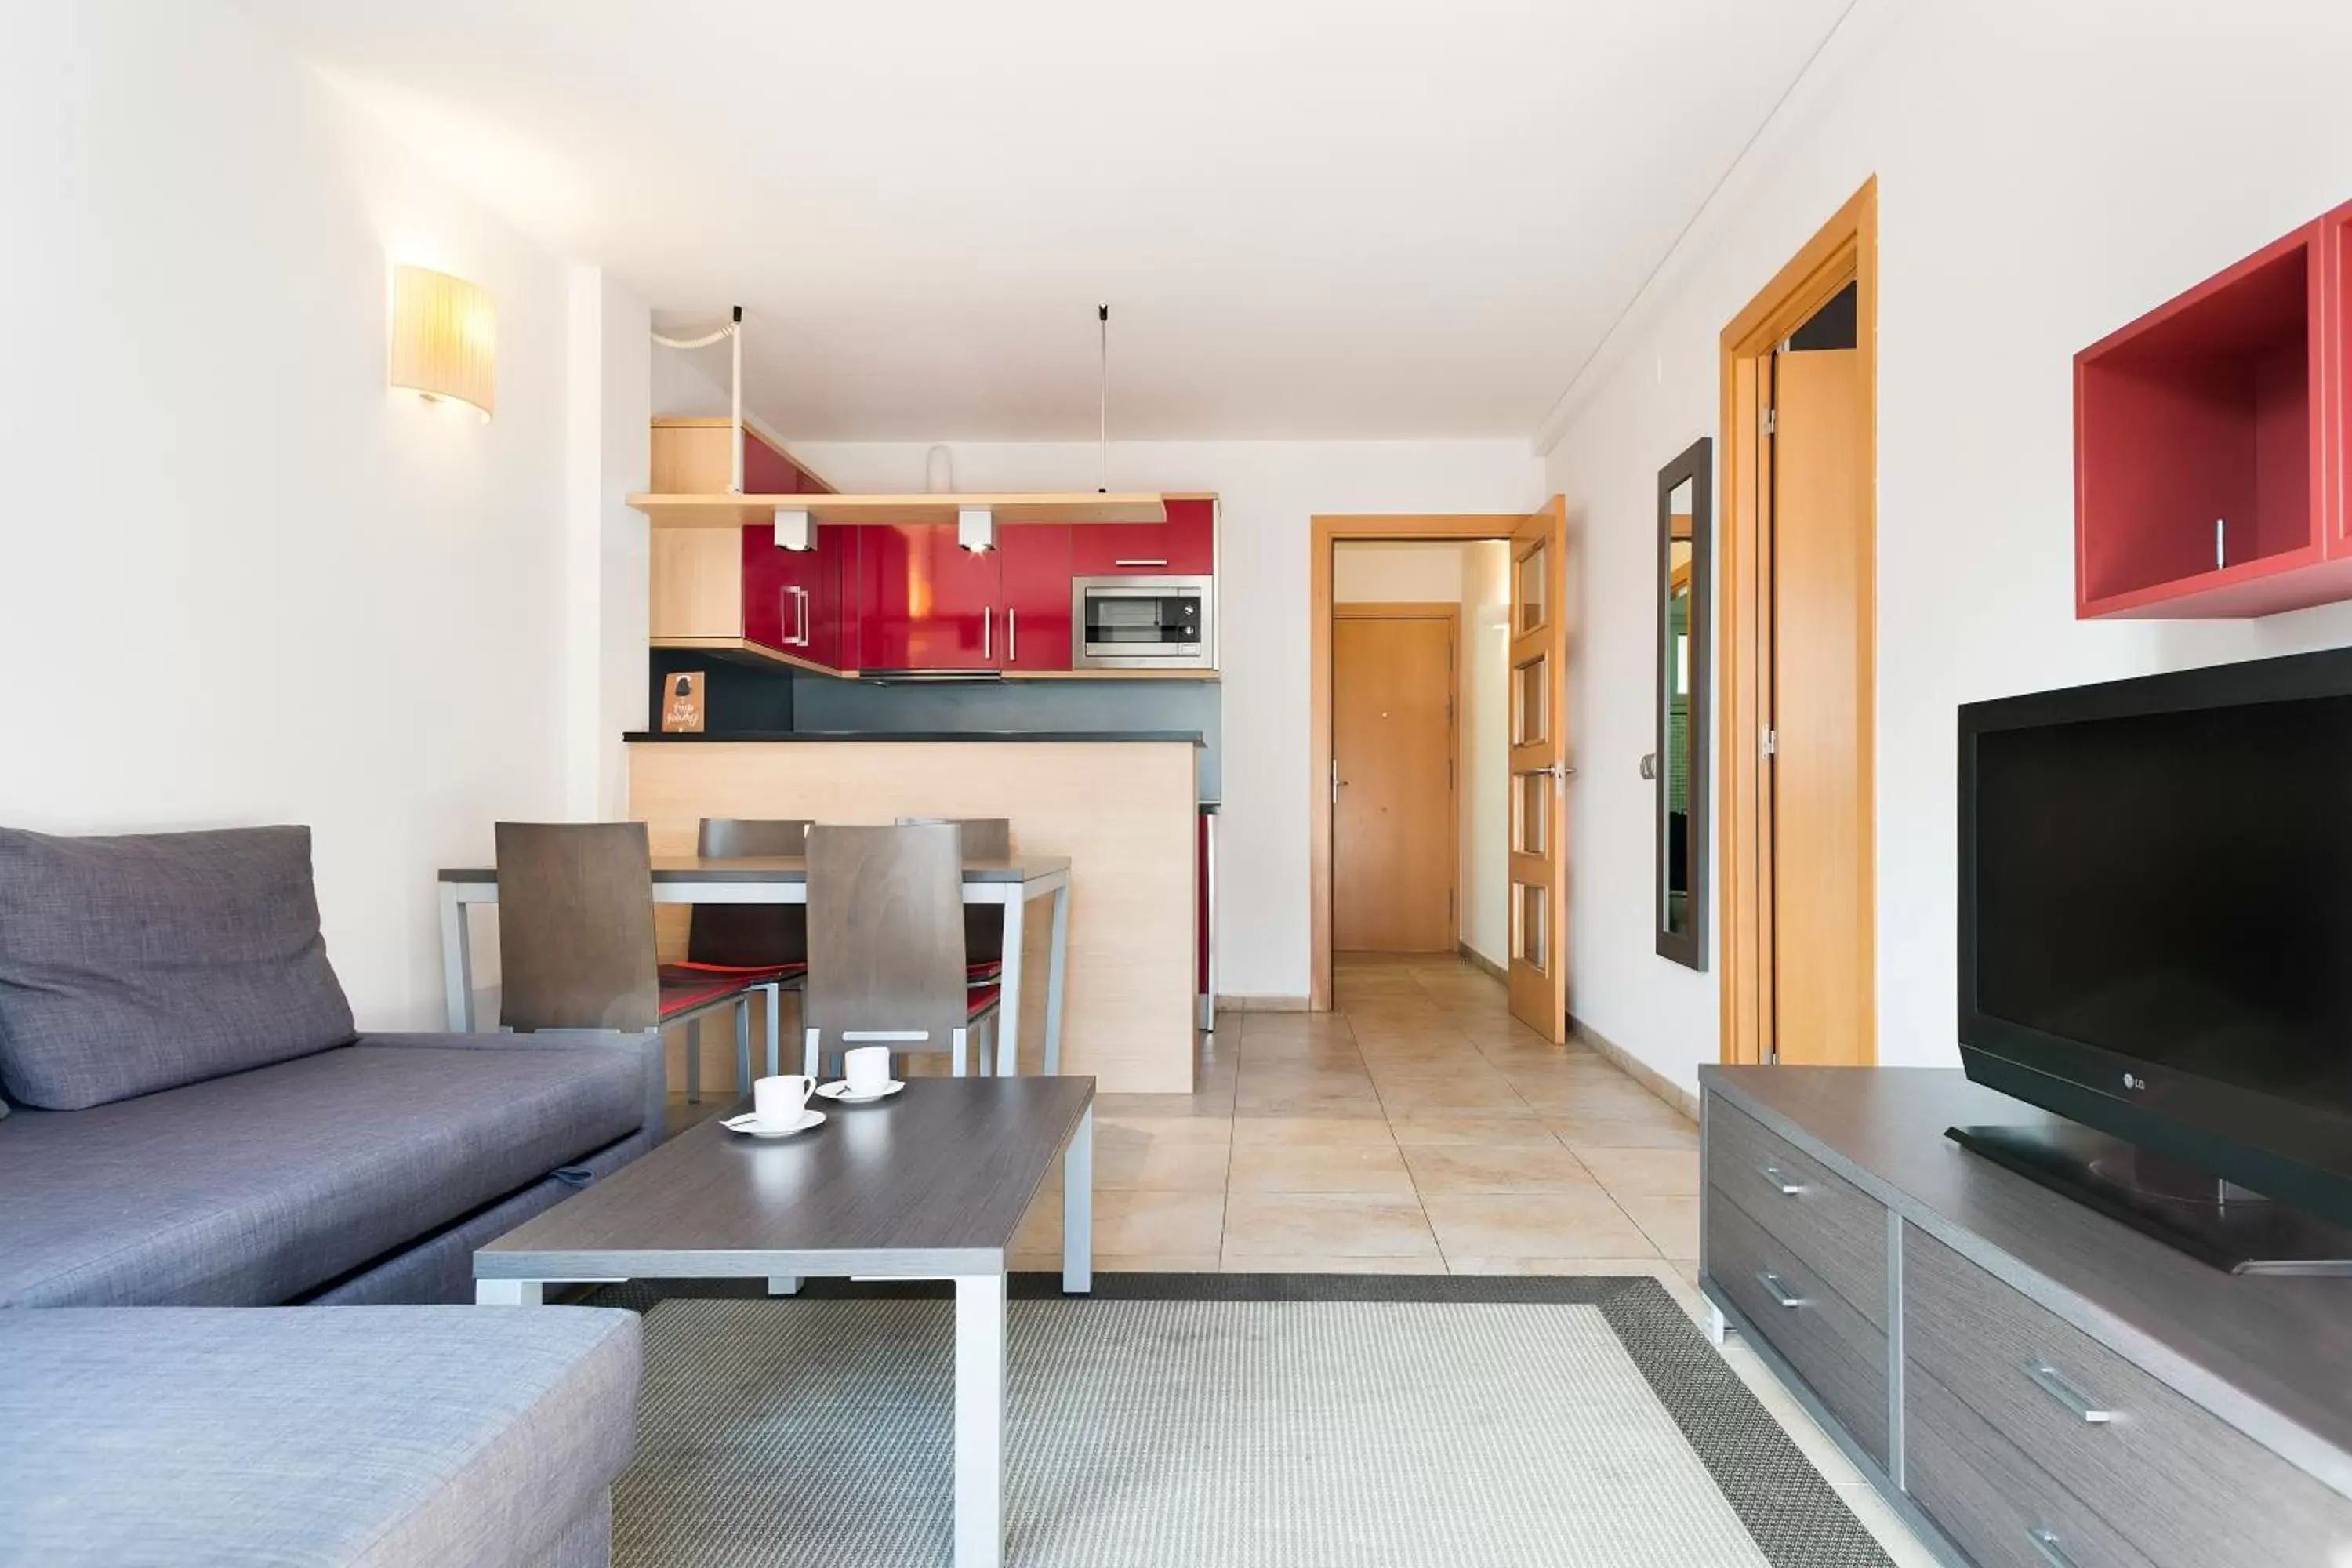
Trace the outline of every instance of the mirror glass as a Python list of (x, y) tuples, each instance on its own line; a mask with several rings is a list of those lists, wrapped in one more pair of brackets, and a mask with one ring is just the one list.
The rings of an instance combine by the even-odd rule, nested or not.
[(1704, 438), (1660, 471), (1658, 521), (1658, 637), (1656, 748), (1649, 763), (1657, 794), (1657, 952), (1699, 970), (1706, 967), (1703, 934), (1706, 899), (1706, 689), (1709, 673), (1707, 566), (1713, 443)]

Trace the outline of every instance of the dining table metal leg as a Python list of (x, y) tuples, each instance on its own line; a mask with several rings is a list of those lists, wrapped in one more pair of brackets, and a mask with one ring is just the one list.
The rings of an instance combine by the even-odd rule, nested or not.
[(1094, 1111), (1090, 1103), (1064, 1153), (1064, 1184), (1063, 1289), (1066, 1293), (1087, 1293), (1091, 1290), (1094, 1127)]
[(1018, 1071), (1023, 961), (1025, 933), (1024, 918), (1025, 900), (1020, 884), (1010, 884), (1011, 892), (1003, 904), (1000, 1004), (995, 1054), (995, 1071), (1001, 1076), (1014, 1076)]
[(1069, 890), (1066, 879), (1054, 890), (1046, 985), (1043, 1054), (1045, 1073), (1055, 1076), (1060, 1073), (1065, 984), (1066, 970)]

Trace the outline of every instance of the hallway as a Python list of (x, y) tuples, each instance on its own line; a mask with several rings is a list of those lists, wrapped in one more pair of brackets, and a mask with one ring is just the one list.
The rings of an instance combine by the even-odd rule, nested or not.
[[(1697, 1247), (1698, 1147), (1695, 1125), (1592, 1050), (1547, 1043), (1509, 1017), (1501, 984), (1459, 960), (1342, 956), (1337, 973), (1337, 1012), (1225, 1014), (1214, 1037), (1203, 1037), (1198, 1092), (1189, 1096), (1103, 1096), (1097, 1102), (1096, 1240), (1097, 1268), (1166, 1271), (1492, 1273), (1654, 1272), (1693, 1278)], [(1016, 1241), (1015, 1267), (1051, 1268), (1058, 1263), (1058, 1189), (1049, 1184)]]

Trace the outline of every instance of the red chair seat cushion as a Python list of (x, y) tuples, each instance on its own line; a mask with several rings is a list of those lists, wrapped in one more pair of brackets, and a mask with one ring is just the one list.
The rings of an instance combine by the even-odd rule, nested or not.
[(749, 987), (741, 980), (704, 977), (700, 979), (678, 984), (664, 983), (659, 990), (658, 1009), (660, 1016), (666, 1019), (746, 991)]
[(998, 1002), (1002, 987), (994, 984), (971, 987), (967, 993), (967, 1018), (975, 1017)]
[(658, 976), (664, 985), (687, 985), (725, 981), (747, 986), (759, 985), (805, 975), (806, 963), (791, 963), (764, 965), (726, 965), (688, 961), (661, 965)]

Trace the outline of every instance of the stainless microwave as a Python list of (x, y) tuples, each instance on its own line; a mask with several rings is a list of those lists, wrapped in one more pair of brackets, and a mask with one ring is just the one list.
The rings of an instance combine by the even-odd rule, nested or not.
[(1214, 668), (1213, 579), (1207, 576), (1083, 576), (1073, 580), (1073, 668), (1102, 669)]

